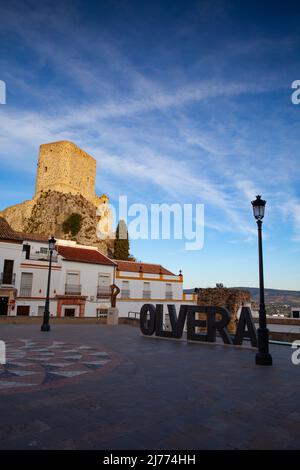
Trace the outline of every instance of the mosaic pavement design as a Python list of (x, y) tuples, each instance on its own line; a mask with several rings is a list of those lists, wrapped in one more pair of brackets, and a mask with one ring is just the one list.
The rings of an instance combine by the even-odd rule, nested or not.
[(11, 340), (6, 342), (6, 365), (0, 365), (0, 395), (5, 394), (18, 392), (31, 391), (53, 387), (62, 386), (72, 381), (88, 378), (95, 374), (107, 372), (120, 362), (120, 358), (113, 352), (90, 346), (83, 345), (75, 345), (67, 342), (59, 341), (54, 341), (50, 342), (24, 339)]

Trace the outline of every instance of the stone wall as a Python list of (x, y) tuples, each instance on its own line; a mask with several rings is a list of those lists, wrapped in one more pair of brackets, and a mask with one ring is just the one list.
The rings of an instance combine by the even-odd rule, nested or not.
[(98, 199), (95, 193), (96, 160), (89, 155), (73, 143), (68, 141), (61, 141), (41, 145), (40, 149), (37, 172), (35, 198), (39, 197), (43, 191), (49, 190), (76, 195), (80, 194), (91, 203), (98, 204)]
[[(237, 313), (240, 307), (245, 303), (250, 303), (250, 292), (232, 288), (218, 287), (215, 288), (201, 288), (197, 290), (197, 304), (204, 306), (215, 306), (224, 307), (228, 309), (231, 315), (231, 320), (228, 329), (230, 333), (234, 333), (236, 329), (236, 325)], [(205, 319), (205, 315), (200, 314), (200, 318)]]

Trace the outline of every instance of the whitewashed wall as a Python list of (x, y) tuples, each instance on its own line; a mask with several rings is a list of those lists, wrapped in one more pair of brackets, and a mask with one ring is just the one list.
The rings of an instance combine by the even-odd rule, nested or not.
[[(115, 267), (111, 266), (88, 263), (74, 262), (64, 260), (59, 255), (56, 262), (55, 258), (52, 265), (50, 295), (50, 316), (57, 316), (57, 304), (56, 295), (64, 295), (68, 272), (75, 272), (79, 273), (81, 288), (81, 295), (86, 296), (85, 311), (85, 317), (95, 317), (98, 309), (107, 309), (110, 305), (109, 299), (97, 299), (98, 274), (110, 274), (110, 284), (115, 282), (122, 291), (123, 285), (123, 280), (128, 281), (128, 286), (130, 293), (130, 299), (122, 299), (120, 293), (117, 299), (117, 305), (120, 317), (128, 317), (128, 312), (139, 312), (144, 303), (162, 303), (167, 313), (167, 304), (175, 304), (178, 309), (182, 303), (196, 303), (192, 295), (183, 296), (182, 282), (172, 282), (172, 280), (180, 280), (179, 276), (166, 276), (161, 280), (159, 275), (143, 273), (146, 279), (140, 278), (139, 273), (125, 272), (119, 273), (126, 278), (115, 277)], [(14, 272), (16, 276), (15, 286), (18, 293), (15, 309), (10, 311), (10, 315), (17, 315), (17, 306), (30, 306), (30, 316), (37, 316), (40, 308), (40, 315), (44, 309), (48, 275), (48, 262), (35, 259), (26, 259), (21, 244), (0, 242), (0, 271), (3, 267), (4, 259), (14, 259)], [(32, 289), (30, 298), (20, 296), (21, 273), (33, 273)], [(27, 241), (31, 246), (31, 254), (35, 255), (43, 247), (48, 247), (48, 243)], [(150, 282), (151, 299), (143, 299), (144, 281)], [(173, 299), (166, 299), (166, 283), (171, 283), (172, 287)], [(73, 308), (69, 304), (67, 308)]]

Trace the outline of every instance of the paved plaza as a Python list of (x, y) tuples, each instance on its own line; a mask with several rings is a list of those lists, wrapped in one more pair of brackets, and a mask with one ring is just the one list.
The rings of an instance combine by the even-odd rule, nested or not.
[(300, 367), (291, 363), (291, 350), (288, 346), (271, 345), (274, 367), (254, 366), (255, 351), (248, 348), (219, 345), (187, 343), (183, 341), (166, 340), (141, 336), (139, 329), (132, 326), (81, 325), (55, 324), (49, 333), (40, 333), (38, 324), (1, 325), (0, 339), (7, 343), (7, 364), (0, 369), (0, 449), (295, 449), (299, 448), (300, 418), (299, 390), (300, 386)]

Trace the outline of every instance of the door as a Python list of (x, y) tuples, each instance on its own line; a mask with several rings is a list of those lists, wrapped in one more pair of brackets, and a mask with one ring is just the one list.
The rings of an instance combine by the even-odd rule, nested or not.
[(7, 315), (8, 309), (8, 297), (0, 297), (0, 315)]
[(73, 308), (65, 308), (64, 311), (64, 316), (67, 317), (75, 317), (75, 309)]
[(13, 271), (14, 261), (12, 260), (4, 260), (3, 278), (2, 283), (4, 284), (8, 284), (8, 285), (12, 284), (13, 276)]
[(30, 306), (18, 306), (17, 309), (17, 315), (20, 316), (29, 316), (30, 310)]

